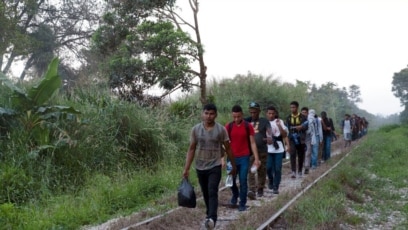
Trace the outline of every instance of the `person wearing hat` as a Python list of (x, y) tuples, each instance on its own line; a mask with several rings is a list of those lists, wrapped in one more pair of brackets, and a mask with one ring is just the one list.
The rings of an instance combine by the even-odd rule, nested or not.
[[(249, 172), (248, 179), (249, 187), (248, 198), (252, 200), (256, 199), (256, 194), (258, 197), (262, 197), (264, 191), (266, 179), (266, 173), (267, 149), (267, 144), (266, 137), (267, 130), (271, 128), (270, 122), (265, 118), (260, 116), (261, 108), (259, 104), (255, 102), (249, 102), (249, 109), (250, 117), (244, 119), (253, 125), (255, 132), (255, 140), (258, 152), (259, 159), (260, 161), (260, 165), (256, 174)], [(250, 164), (253, 164), (255, 159), (253, 155), (250, 158)], [(256, 181), (255, 176), (258, 176)]]

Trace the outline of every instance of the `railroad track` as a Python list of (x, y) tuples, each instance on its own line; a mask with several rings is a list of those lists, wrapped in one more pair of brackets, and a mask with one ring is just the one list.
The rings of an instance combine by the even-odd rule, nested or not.
[(260, 226), (255, 229), (260, 230), (277, 229), (274, 227), (279, 217), (291, 206), (300, 198), (310, 189), (314, 186), (316, 185), (316, 183), (322, 179), (338, 166), (351, 152), (350, 150), (347, 154), (342, 157), (331, 167), (312, 182), (310, 183), (304, 188), (300, 191), (290, 200), (281, 208), (275, 213), (266, 221), (260, 225)]
[[(308, 190), (312, 188), (315, 184), (333, 170), (347, 155), (343, 153), (341, 158), (334, 156), (342, 153), (340, 148), (333, 147), (333, 157), (331, 161), (338, 161), (329, 169), (328, 164), (320, 166), (317, 170), (311, 171), (310, 174), (294, 179), (290, 178), (291, 171), (289, 161), (283, 162), (282, 173), (282, 178), (279, 195), (274, 195), (270, 189), (264, 189), (264, 196), (252, 201), (248, 199), (247, 206), (247, 211), (243, 212), (239, 212), (237, 207), (233, 207), (228, 204), (231, 197), (231, 192), (229, 188), (224, 186), (224, 181), (221, 181), (221, 187), (219, 190), (219, 200), (218, 219), (216, 229), (220, 230), (225, 229), (235, 221), (240, 218), (254, 218), (256, 212), (259, 206), (272, 205), (278, 196), (290, 194), (291, 198), (286, 204), (282, 205), (280, 209), (270, 214), (266, 221), (259, 221), (259, 226), (251, 226), (251, 228), (261, 230), (268, 229), (272, 229), (278, 218)], [(205, 215), (205, 206), (201, 196), (197, 201), (197, 207), (193, 209), (177, 207), (152, 217), (145, 218), (141, 221), (139, 217), (134, 220), (130, 217), (116, 219), (99, 226), (86, 229), (89, 230), (126, 230), (167, 229), (182, 229), (186, 230), (195, 229), (203, 229), (203, 222)], [(315, 178), (310, 182), (306, 182), (306, 178), (310, 181), (311, 178)], [(295, 190), (296, 194), (293, 193)]]

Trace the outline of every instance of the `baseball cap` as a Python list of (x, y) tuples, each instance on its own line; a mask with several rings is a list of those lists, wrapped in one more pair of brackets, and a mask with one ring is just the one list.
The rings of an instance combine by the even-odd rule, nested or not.
[(250, 102), (249, 104), (249, 108), (251, 108), (260, 109), (260, 105), (258, 103), (254, 102)]

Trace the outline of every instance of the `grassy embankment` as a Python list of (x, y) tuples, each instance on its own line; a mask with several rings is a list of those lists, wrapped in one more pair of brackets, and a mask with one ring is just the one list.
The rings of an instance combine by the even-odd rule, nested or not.
[(408, 225), (407, 183), (408, 171), (408, 145), (407, 141), (408, 131), (407, 126), (388, 126), (370, 134), (341, 164), (337, 169), (321, 182), (294, 206), (289, 212), (285, 213), (284, 218), (289, 225), (288, 229), (346, 229), (350, 226), (359, 229), (406, 229)]
[[(180, 181), (188, 140), (188, 133), (192, 123), (196, 123), (199, 117), (195, 116), (189, 119), (182, 119), (175, 115), (170, 115), (170, 108), (154, 110), (148, 110), (133, 103), (119, 102), (111, 98), (108, 93), (96, 91), (78, 92), (69, 98), (56, 98), (53, 103), (73, 106), (82, 113), (74, 120), (57, 121), (58, 126), (50, 126), (50, 143), (46, 148), (33, 150), (34, 143), (26, 126), (14, 126), (10, 133), (0, 138), (0, 229), (78, 229), (82, 226), (102, 223), (114, 217), (126, 215), (148, 207), (156, 207), (150, 212), (157, 212), (175, 204), (155, 206), (155, 200), (174, 194)], [(3, 104), (7, 106), (7, 100)]]

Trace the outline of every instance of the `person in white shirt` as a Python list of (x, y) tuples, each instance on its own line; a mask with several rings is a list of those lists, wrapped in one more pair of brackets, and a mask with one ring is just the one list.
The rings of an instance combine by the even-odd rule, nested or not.
[(311, 163), (312, 169), (316, 169), (318, 162), (318, 155), (319, 147), (323, 141), (323, 137), (322, 126), (320, 119), (316, 116), (315, 111), (314, 109), (310, 109), (308, 115), (308, 128), (307, 133), (310, 137), (311, 158)]
[(279, 187), (281, 179), (282, 171), (282, 160), (285, 150), (283, 144), (283, 140), (287, 135), (287, 128), (282, 120), (278, 118), (276, 118), (277, 112), (276, 108), (272, 106), (267, 107), (267, 112), (266, 116), (270, 122), (272, 128), (267, 131), (268, 154), (267, 159), (267, 173), (269, 181), (268, 186), (269, 189), (272, 189), (274, 194), (279, 194)]
[(344, 147), (347, 147), (351, 145), (352, 137), (352, 128), (351, 123), (350, 116), (349, 114), (345, 114), (345, 118), (342, 122), (342, 128), (344, 137), (344, 141), (345, 141)]

